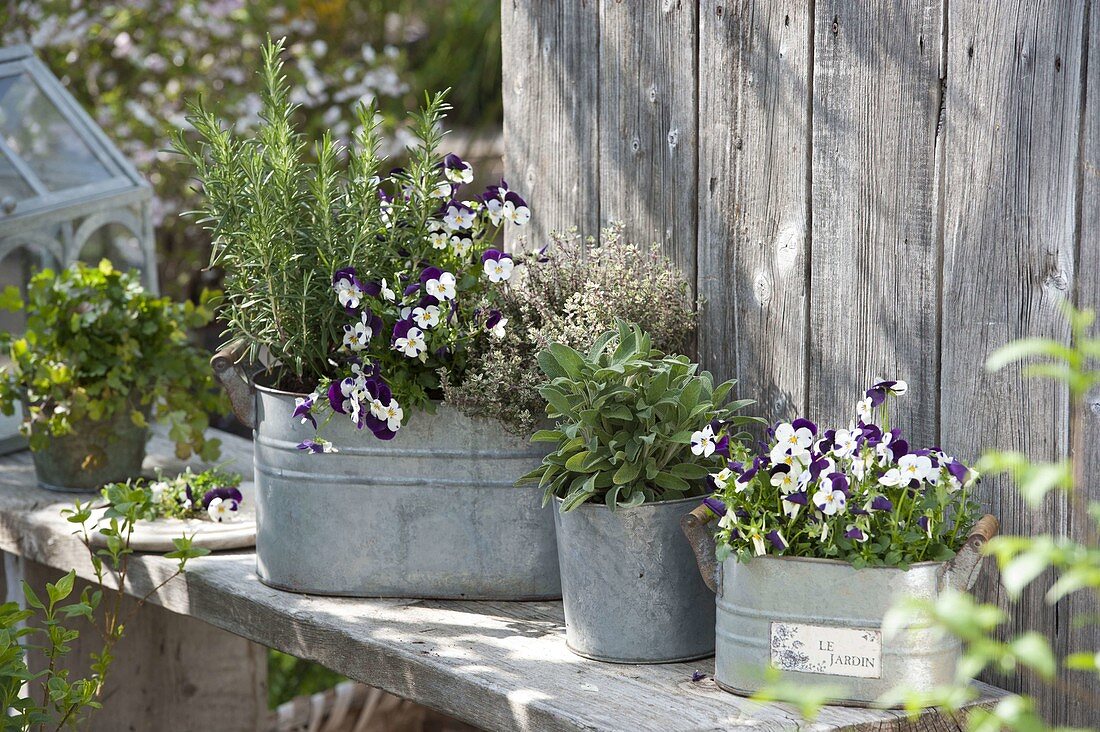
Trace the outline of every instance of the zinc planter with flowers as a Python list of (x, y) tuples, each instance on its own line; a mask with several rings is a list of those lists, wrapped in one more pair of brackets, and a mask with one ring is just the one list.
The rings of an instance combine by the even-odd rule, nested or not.
[(26, 313), (26, 329), (24, 335), (0, 334), (0, 346), (12, 359), (0, 372), (0, 410), (11, 415), (17, 403), (23, 405), (22, 433), (28, 437), (39, 485), (53, 490), (94, 491), (104, 484), (140, 476), (148, 434), (148, 419), (166, 421), (180, 459), (196, 454), (207, 460), (217, 459), (219, 442), (204, 437), (208, 413), (218, 411), (222, 404), (206, 369), (203, 351), (188, 341), (188, 329), (204, 326), (211, 318), (207, 305), (177, 304), (144, 291), (136, 274), (119, 272), (105, 259), (97, 267), (76, 263), (60, 271), (44, 270), (32, 277), (24, 303), (12, 289), (5, 293), (5, 306)]
[(255, 429), (258, 574), (263, 582), (282, 589), (327, 595), (497, 599), (560, 597), (552, 513), (540, 505), (538, 489), (517, 490), (513, 483), (544, 455), (494, 421), (470, 418), (439, 402), (441, 373), (461, 379), (471, 340), (507, 327), (492, 305), (520, 262), (492, 246), (503, 226), (522, 226), (531, 214), (524, 200), (502, 182), (475, 196), (461, 192), (474, 176), (470, 165), (456, 156), (437, 154), (445, 105), (437, 94), (414, 116), (406, 166), (383, 172), (377, 116), (372, 109), (360, 109), (361, 131), (345, 151), (326, 137), (316, 146), (316, 164), (304, 160), (305, 142), (289, 123), (292, 113), (275, 43), (265, 49), (265, 123), (254, 140), (240, 140), (207, 111), (198, 108), (192, 121), (202, 141), (195, 147), (182, 138), (177, 146), (195, 164), (207, 197), (202, 215), (214, 234), (212, 263), (225, 271), (225, 319), (232, 344), (211, 361), (243, 422)]
[[(917, 622), (894, 633), (885, 626), (888, 611), (910, 597), (930, 601), (949, 588), (967, 590), (981, 569), (981, 546), (997, 532), (997, 520), (988, 515), (979, 520), (969, 492), (978, 475), (941, 449), (914, 449), (888, 421), (888, 399), (905, 393), (905, 382), (887, 381), (872, 386), (857, 406), (858, 420), (845, 428), (822, 430), (805, 418), (773, 427), (766, 449), (758, 455), (737, 451), (728, 465), (713, 477), (718, 492), (685, 518), (684, 530), (697, 548), (702, 573), (718, 594), (715, 682), (728, 690), (749, 695), (766, 686), (766, 667), (777, 669), (792, 683), (840, 687), (845, 701), (867, 705), (899, 686), (919, 694), (953, 681), (960, 649), (958, 643)], [(704, 525), (718, 517), (718, 567)]]
[[(555, 514), (568, 647), (580, 656), (621, 663), (662, 663), (705, 657), (714, 651), (714, 599), (697, 572), (691, 547), (679, 530), (681, 517), (708, 491), (706, 477), (726, 461), (733, 430), (752, 419), (733, 414), (749, 402), (726, 403), (733, 381), (714, 386), (711, 375), (681, 356), (666, 356), (652, 350), (650, 338), (637, 327), (620, 323), (618, 331), (602, 335), (586, 355), (558, 343), (539, 353), (539, 365), (551, 382), (541, 390), (556, 428), (537, 432), (534, 439), (554, 443), (555, 450), (522, 482), (539, 484), (559, 508)], [(690, 426), (702, 420), (708, 426), (694, 432)]]

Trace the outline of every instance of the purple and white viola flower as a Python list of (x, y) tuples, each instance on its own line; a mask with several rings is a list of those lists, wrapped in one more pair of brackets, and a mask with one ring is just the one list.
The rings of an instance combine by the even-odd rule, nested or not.
[(212, 520), (220, 523), (233, 520), (237, 515), (240, 504), (232, 499), (224, 499), (219, 497), (213, 499), (207, 506), (207, 513)]
[(387, 284), (386, 279), (382, 279), (380, 287), (380, 296), (385, 300), (391, 302), (395, 302), (397, 298), (396, 294)]
[(873, 405), (870, 397), (866, 397), (858, 401), (856, 405), (856, 412), (859, 419), (865, 423), (870, 423), (873, 418)]
[(788, 466), (779, 465), (774, 471), (770, 481), (771, 485), (778, 487), (782, 493), (787, 494), (792, 493), (797, 491), (799, 487), (798, 482), (798, 478), (794, 471)]
[(442, 302), (452, 300), (456, 293), (456, 278), (452, 273), (443, 271), (435, 267), (428, 267), (421, 272), (420, 283), (424, 288), (426, 294)]
[(757, 529), (755, 529), (749, 533), (749, 538), (752, 544), (756, 556), (764, 556), (767, 552), (764, 535)]
[(839, 458), (849, 458), (853, 456), (859, 448), (859, 441), (862, 433), (854, 425), (850, 425), (848, 429), (838, 429), (835, 433), (833, 454)]
[(441, 165), (443, 169), (445, 177), (450, 181), (457, 184), (468, 184), (472, 182), (474, 174), (472, 166), (467, 162), (462, 160), (459, 156), (452, 153), (445, 156)]
[(350, 324), (344, 324), (343, 346), (353, 352), (363, 351), (367, 347), (375, 332), (375, 327), (380, 327), (382, 321), (376, 316), (372, 316), (369, 310), (365, 310), (360, 321)]
[(531, 216), (531, 212), (525, 201), (515, 192), (509, 191), (505, 196), (501, 210), (501, 218), (518, 226), (526, 225), (529, 221)]
[(393, 348), (409, 358), (419, 358), (427, 349), (426, 341), (422, 330), (412, 325), (410, 321), (400, 321), (395, 327), (394, 331)]
[(486, 321), (486, 328), (496, 339), (503, 339), (506, 334), (505, 327), (508, 323), (508, 319), (504, 317), (500, 311), (496, 310), (492, 310), (489, 315)]
[(475, 212), (468, 206), (462, 203), (454, 201), (450, 201), (447, 205), (443, 220), (449, 231), (455, 232), (472, 228), (475, 220)]
[(508, 280), (511, 276), (514, 269), (514, 263), (510, 255), (495, 249), (488, 249), (482, 255), (483, 269), (490, 282), (497, 283)]
[(318, 438), (316, 439), (308, 439), (304, 440), (297, 445), (297, 449), (314, 454), (325, 453), (335, 453), (339, 451), (329, 441)]
[(413, 308), (411, 314), (412, 320), (416, 323), (419, 328), (427, 330), (435, 327), (440, 324), (441, 315), (439, 307), (435, 305), (428, 305), (425, 307), (419, 307)]
[(809, 448), (813, 440), (814, 434), (808, 425), (801, 425), (796, 428), (792, 423), (781, 423), (775, 427), (775, 439), (778, 446), (782, 446), (784, 450), (791, 454), (804, 452)]
[(847, 496), (842, 490), (834, 490), (831, 484), (819, 489), (814, 495), (812, 499), (815, 506), (825, 515), (830, 516), (844, 512), (847, 501)]
[(292, 417), (299, 418), (302, 424), (312, 424), (313, 428), (317, 428), (317, 422), (312, 412), (317, 400), (321, 396), (315, 392), (306, 397), (295, 397), (295, 406)]
[(787, 549), (788, 545), (781, 531), (777, 530), (772, 530), (765, 535), (768, 540), (777, 551), (781, 552)]
[(887, 380), (876, 383), (866, 391), (866, 396), (871, 402), (872, 407), (877, 407), (883, 404), (888, 395), (897, 396), (903, 396), (907, 391), (907, 382), (899, 380)]
[(362, 283), (357, 278), (355, 268), (348, 267), (337, 271), (333, 278), (333, 286), (336, 292), (339, 304), (346, 310), (352, 311), (358, 308), (365, 293)]
[(358, 409), (359, 398), (363, 390), (355, 378), (347, 377), (341, 380), (332, 382), (328, 391), (328, 399), (331, 407), (336, 413), (351, 415), (355, 414)]
[(437, 199), (450, 200), (454, 195), (458, 187), (449, 181), (445, 180), (439, 182), (431, 191), (430, 196)]
[(845, 537), (861, 543), (867, 541), (869, 537), (867, 533), (857, 526), (853, 524), (849, 524), (846, 528), (844, 535)]
[(700, 430), (694, 432), (690, 439), (691, 450), (694, 455), (706, 457), (710, 457), (715, 451), (716, 446), (715, 436), (712, 427), (708, 424)]

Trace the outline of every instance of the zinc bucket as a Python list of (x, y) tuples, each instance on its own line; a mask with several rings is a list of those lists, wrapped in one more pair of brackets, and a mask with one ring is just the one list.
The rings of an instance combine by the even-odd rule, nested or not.
[(254, 440), (257, 523), (257, 569), (261, 581), (276, 588), (310, 594), (368, 597), (519, 600), (561, 597), (552, 508), (542, 506), (542, 492), (536, 487), (517, 488), (513, 482), (540, 463), (546, 449), (506, 432), (498, 422), (471, 418), (443, 403), (432, 413), (418, 413), (389, 441), (378, 440), (345, 419), (332, 419), (323, 432), (339, 452), (314, 455), (296, 448), (300, 442), (315, 435), (313, 428), (291, 417), (297, 395), (249, 382), (245, 387), (228, 387), (239, 418), (251, 418)]
[(712, 655), (714, 647), (714, 598), (697, 571), (692, 548), (680, 531), (680, 519), (698, 501), (698, 497), (612, 510), (602, 503), (583, 503), (567, 513), (560, 513), (561, 499), (555, 501), (555, 512), (567, 645), (576, 654), (597, 660), (621, 663), (658, 663), (691, 660)]
[[(784, 680), (796, 684), (827, 686), (843, 690), (840, 701), (865, 706), (899, 685), (920, 693), (953, 682), (960, 653), (959, 640), (941, 633), (918, 617), (907, 627), (889, 635), (882, 630), (886, 613), (908, 598), (933, 601), (948, 587), (965, 590), (974, 584), (982, 565), (981, 546), (997, 532), (997, 519), (988, 515), (979, 522), (966, 545), (951, 562), (921, 562), (904, 569), (885, 567), (854, 568), (846, 562), (826, 559), (764, 556), (742, 563), (732, 556), (715, 568), (711, 543), (709, 561), (699, 562), (703, 575), (711, 579), (717, 591), (715, 681), (724, 690), (751, 696), (764, 686), (767, 668), (779, 670)], [(706, 553), (705, 538), (696, 543)], [(692, 538), (691, 526), (684, 529)]]

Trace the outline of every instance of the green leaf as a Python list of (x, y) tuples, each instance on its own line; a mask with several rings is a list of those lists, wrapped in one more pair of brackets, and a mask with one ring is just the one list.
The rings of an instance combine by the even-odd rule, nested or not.
[(0, 293), (0, 310), (13, 312), (17, 312), (23, 309), (24, 305), (19, 288), (12, 285), (8, 285)]
[(1049, 557), (1042, 553), (1033, 551), (1021, 554), (1006, 564), (1002, 569), (1002, 583), (1007, 593), (1014, 598), (1018, 598), (1024, 589), (1050, 565)]
[(1071, 358), (1072, 350), (1065, 345), (1055, 340), (1042, 338), (1024, 338), (1009, 343), (996, 350), (987, 358), (985, 366), (988, 371), (995, 372), (1014, 362), (1033, 356), (1044, 356), (1062, 359)]
[(671, 467), (670, 472), (676, 476), (688, 480), (698, 480), (706, 477), (709, 473), (708, 469), (701, 465), (693, 463), (680, 463)]
[(1057, 670), (1057, 663), (1048, 641), (1044, 636), (1036, 632), (1028, 632), (1014, 638), (1009, 644), (1009, 649), (1020, 662), (1036, 671), (1044, 678), (1052, 678)]
[(686, 481), (672, 473), (661, 471), (656, 476), (654, 482), (661, 487), (670, 490), (684, 492), (690, 489), (690, 485)]
[(564, 438), (564, 434), (559, 430), (540, 429), (533, 434), (531, 438), (531, 442), (559, 442)]
[(615, 472), (612, 477), (613, 484), (618, 485), (623, 485), (628, 484), (637, 479), (641, 471), (641, 465), (634, 462), (624, 462)]
[(45, 606), (27, 583), (23, 580), (22, 587), (26, 604), (34, 608), (41, 610), (45, 610)]

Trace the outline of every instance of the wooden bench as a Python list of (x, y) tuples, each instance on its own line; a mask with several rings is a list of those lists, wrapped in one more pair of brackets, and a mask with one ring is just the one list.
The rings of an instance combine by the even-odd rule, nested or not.
[[(708, 678), (693, 683), (692, 672), (713, 673), (713, 660), (654, 666), (613, 665), (583, 659), (566, 650), (561, 602), (492, 602), (321, 598), (269, 589), (257, 580), (252, 552), (224, 552), (193, 561), (186, 574), (157, 591), (134, 625), (111, 674), (115, 681), (97, 726), (112, 729), (260, 730), (266, 718), (262, 645), (318, 662), (348, 676), (490, 730), (652, 730), (779, 729), (954, 730), (961, 724), (932, 711), (910, 720), (902, 712), (836, 707), (826, 708), (810, 728), (791, 706), (757, 703), (722, 691)], [(24, 451), (0, 458), (0, 550), (6, 553), (8, 597), (19, 597), (16, 579), (24, 575), (34, 583), (75, 567), (82, 578), (93, 578), (86, 551), (58, 512), (72, 497), (35, 488), (30, 454)], [(130, 593), (140, 597), (172, 573), (172, 562), (143, 554), (132, 561)], [(243, 473), (251, 472), (251, 442), (225, 434), (223, 452)], [(148, 466), (177, 467), (166, 439), (153, 438)], [(1004, 692), (982, 685), (980, 703), (990, 704)]]

